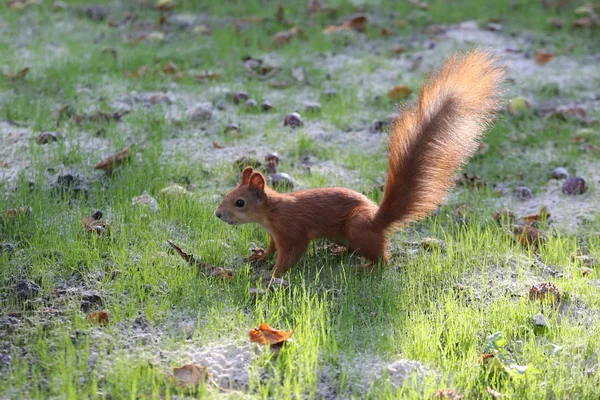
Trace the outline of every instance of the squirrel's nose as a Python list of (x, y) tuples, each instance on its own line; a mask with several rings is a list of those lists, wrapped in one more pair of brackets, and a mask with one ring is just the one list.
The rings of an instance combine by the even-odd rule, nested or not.
[(217, 211), (215, 213), (216, 217), (221, 218), (222, 215), (221, 212)]

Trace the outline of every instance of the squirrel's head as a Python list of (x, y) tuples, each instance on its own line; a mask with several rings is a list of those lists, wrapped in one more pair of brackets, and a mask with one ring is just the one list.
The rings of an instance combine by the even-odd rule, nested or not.
[(223, 221), (230, 224), (241, 224), (253, 222), (260, 222), (268, 207), (268, 200), (265, 192), (266, 184), (264, 176), (259, 171), (254, 171), (252, 167), (246, 167), (242, 173), (241, 178), (241, 182), (238, 186), (227, 193), (221, 203), (215, 211), (215, 215)]

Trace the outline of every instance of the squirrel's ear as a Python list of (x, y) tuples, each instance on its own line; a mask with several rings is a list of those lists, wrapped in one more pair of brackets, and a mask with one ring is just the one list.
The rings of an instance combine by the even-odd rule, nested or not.
[(242, 176), (241, 183), (244, 184), (248, 184), (250, 177), (251, 176), (253, 172), (253, 168), (251, 167), (247, 167), (243, 170), (241, 178)]
[(248, 185), (248, 189), (255, 194), (261, 201), (264, 196), (265, 183), (265, 179), (260, 172), (253, 172), (249, 179)]

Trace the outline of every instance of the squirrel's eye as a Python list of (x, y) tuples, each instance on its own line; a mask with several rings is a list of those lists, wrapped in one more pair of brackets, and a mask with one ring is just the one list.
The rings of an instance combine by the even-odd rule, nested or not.
[(244, 206), (245, 204), (244, 200), (242, 199), (240, 199), (236, 201), (235, 206), (240, 208)]

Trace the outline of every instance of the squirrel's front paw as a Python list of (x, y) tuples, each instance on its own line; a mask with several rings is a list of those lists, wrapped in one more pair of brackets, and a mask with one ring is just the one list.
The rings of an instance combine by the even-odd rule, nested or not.
[(251, 250), (251, 253), (248, 259), (251, 262), (256, 262), (257, 264), (261, 264), (266, 260), (267, 256), (267, 252), (262, 248), (256, 248)]

